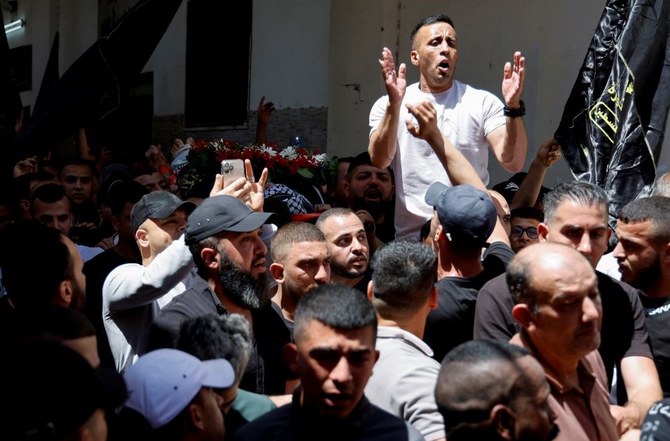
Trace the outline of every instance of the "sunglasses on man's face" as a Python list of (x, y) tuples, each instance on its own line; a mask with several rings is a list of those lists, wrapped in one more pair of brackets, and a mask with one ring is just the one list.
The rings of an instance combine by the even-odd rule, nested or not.
[(520, 238), (525, 232), (529, 239), (538, 239), (538, 231), (536, 227), (530, 227), (524, 228), (520, 226), (516, 226), (511, 228), (510, 237)]

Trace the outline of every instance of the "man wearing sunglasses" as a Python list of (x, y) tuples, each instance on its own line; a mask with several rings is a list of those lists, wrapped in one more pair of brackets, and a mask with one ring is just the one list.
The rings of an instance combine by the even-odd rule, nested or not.
[(510, 222), (511, 228), (509, 236), (510, 238), (510, 246), (515, 253), (529, 245), (539, 242), (539, 236), (537, 228), (538, 224), (543, 221), (543, 212), (532, 207), (519, 207), (512, 210)]

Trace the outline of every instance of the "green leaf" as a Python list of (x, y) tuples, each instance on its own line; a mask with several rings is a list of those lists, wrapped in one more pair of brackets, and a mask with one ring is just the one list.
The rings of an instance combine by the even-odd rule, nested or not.
[(299, 170), (298, 168), (298, 174), (303, 177), (309, 179), (313, 178), (314, 177), (314, 173), (308, 169), (304, 168), (300, 168)]

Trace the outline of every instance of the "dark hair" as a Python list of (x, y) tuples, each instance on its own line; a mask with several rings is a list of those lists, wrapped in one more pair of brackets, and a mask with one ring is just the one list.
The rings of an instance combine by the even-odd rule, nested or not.
[(436, 23), (443, 22), (448, 24), (455, 29), (454, 23), (450, 17), (444, 14), (438, 14), (426, 17), (419, 22), (412, 31), (410, 35), (410, 44), (412, 48), (414, 46), (413, 42), (415, 37), (418, 32), (422, 27), (431, 25)]
[(556, 220), (558, 213), (558, 206), (567, 200), (583, 206), (595, 207), (602, 206), (604, 210), (605, 216), (607, 219), (609, 206), (606, 192), (600, 186), (583, 181), (576, 180), (561, 183), (555, 187), (545, 195), (543, 201), (545, 222), (550, 223)]
[(80, 165), (88, 167), (94, 177), (97, 177), (97, 171), (95, 167), (95, 163), (93, 161), (84, 159), (78, 156), (67, 156), (62, 160), (59, 168), (62, 174), (65, 167), (69, 165)]
[(144, 186), (132, 180), (117, 180), (110, 183), (107, 192), (107, 201), (111, 211), (114, 216), (119, 217), (122, 211), (127, 203), (135, 204), (146, 194), (150, 192)]
[(53, 183), (49, 183), (40, 186), (36, 188), (30, 198), (31, 206), (37, 200), (47, 203), (54, 203), (59, 201), (66, 197), (65, 191), (64, 187), (60, 184)]
[(194, 263), (200, 275), (205, 275), (208, 268), (203, 260), (201, 255), (201, 251), (205, 248), (212, 248), (218, 252), (219, 236), (211, 236), (205, 238), (198, 242), (192, 243), (188, 245), (191, 254), (193, 258)]
[(23, 199), (29, 200), (31, 195), (31, 183), (35, 181), (39, 182), (57, 179), (52, 173), (38, 171), (24, 174), (16, 177), (11, 181), (11, 187), (13, 196), (16, 202)]
[(15, 223), (7, 226), (1, 230), (0, 241), (0, 266), (2, 270), (2, 279), (7, 292), (17, 308), (32, 308), (49, 304), (57, 293), (60, 283), (64, 280), (69, 280), (73, 278), (73, 258), (63, 240), (65, 236), (59, 231), (32, 220)]
[(413, 312), (425, 304), (437, 280), (437, 257), (434, 251), (422, 243), (411, 241), (400, 240), (387, 243), (376, 251), (371, 262), (372, 275), (374, 294), (373, 304), (381, 316), (394, 316), (408, 312)]
[(431, 229), (432, 218), (429, 218), (429, 219), (425, 221), (421, 227), (420, 232), (420, 241), (422, 242), (430, 235)]
[(490, 426), (483, 424), (489, 419), (491, 409), (497, 404), (511, 405), (518, 396), (527, 395), (533, 391), (532, 384), (524, 370), (518, 363), (518, 359), (531, 354), (526, 349), (503, 341), (480, 339), (465, 342), (454, 348), (443, 358), (435, 389), (435, 397), (438, 410), (444, 419), (446, 435), (450, 441), (456, 441), (474, 439), (489, 439), (483, 435), (493, 430)]
[(326, 242), (323, 232), (313, 224), (305, 222), (291, 222), (281, 226), (272, 237), (271, 244), (271, 255), (274, 262), (281, 262), (286, 258), (292, 246), (301, 242)]
[(648, 233), (652, 240), (662, 243), (666, 243), (670, 242), (670, 198), (663, 196), (652, 196), (634, 200), (625, 205), (621, 210), (618, 217), (618, 221), (624, 223), (635, 223), (649, 221), (652, 227)]
[[(372, 162), (369, 153), (366, 151), (359, 154), (353, 158), (350, 162), (347, 170), (346, 177), (347, 181), (351, 181), (351, 178), (356, 168), (362, 165), (367, 165), (371, 166), (376, 167)], [(392, 177), (392, 172), (390, 167), (386, 167), (385, 170), (391, 174)]]
[(144, 160), (140, 163), (131, 168), (130, 172), (130, 176), (133, 181), (136, 177), (147, 175), (151, 175), (155, 173), (159, 173), (160, 175), (160, 170), (153, 167), (148, 161)]
[(328, 218), (333, 217), (344, 217), (352, 215), (356, 215), (354, 211), (348, 208), (339, 207), (335, 207), (328, 210), (322, 213), (318, 218), (315, 223), (316, 227), (323, 231), (321, 226), (326, 222)]
[(528, 305), (535, 314), (537, 311), (537, 303), (534, 295), (528, 295), (531, 290), (530, 284), (531, 272), (530, 267), (532, 259), (528, 257), (527, 253), (515, 255), (508, 265), (506, 272), (506, 281), (511, 296), (515, 304), (523, 303)]
[(342, 284), (333, 283), (319, 286), (313, 289), (300, 299), (295, 312), (294, 331), (294, 338), (296, 342), (305, 331), (305, 327), (310, 321), (315, 320), (325, 325), (336, 329), (353, 330), (369, 327), (373, 328), (374, 336), (376, 337), (377, 318), (374, 308), (365, 295), (356, 289)]
[(510, 215), (510, 219), (520, 218), (533, 219), (537, 220), (542, 223), (544, 219), (544, 212), (533, 207), (524, 206), (522, 207), (518, 207), (511, 210)]
[(49, 305), (45, 305), (39, 307), (34, 310), (22, 315), (20, 326), (21, 335), (26, 338), (48, 338), (58, 341), (71, 340), (85, 337), (96, 336), (96, 330), (94, 326), (87, 316), (73, 308)]

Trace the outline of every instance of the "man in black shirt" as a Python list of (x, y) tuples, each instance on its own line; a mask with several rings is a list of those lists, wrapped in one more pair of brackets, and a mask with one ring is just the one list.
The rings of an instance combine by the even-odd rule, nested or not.
[(433, 219), (435, 233), (433, 241), (438, 257), (438, 307), (429, 313), (426, 323), (424, 341), (434, 350), (434, 358), (439, 361), (454, 347), (473, 338), (473, 326), (475, 306), (479, 290), (487, 281), (504, 272), (507, 264), (513, 256), (508, 237), (497, 215), (495, 207), (488, 194), (468, 184), (463, 184), (449, 187), (439, 182), (430, 185), (425, 197), (426, 202), (435, 208)]
[(616, 230), (618, 242), (612, 254), (618, 261), (622, 280), (641, 290), (640, 299), (645, 310), (646, 322), (655, 364), (659, 374), (664, 397), (670, 396), (670, 347), (667, 343), (670, 335), (670, 261), (668, 257), (668, 246), (670, 242), (670, 198), (659, 196), (654, 196), (634, 200), (625, 205), (619, 214)]
[(300, 299), (295, 315), (294, 342), (286, 345), (285, 353), (293, 371), (300, 377), (300, 386), (295, 390), (291, 404), (279, 407), (250, 422), (236, 432), (234, 439), (240, 441), (269, 440), (282, 441), (297, 440), (406, 441), (423, 439), (418, 431), (401, 419), (370, 403), (364, 395), (365, 388), (379, 355), (375, 348), (377, 321), (375, 311), (370, 301), (354, 288), (340, 284), (325, 284), (314, 289)]

